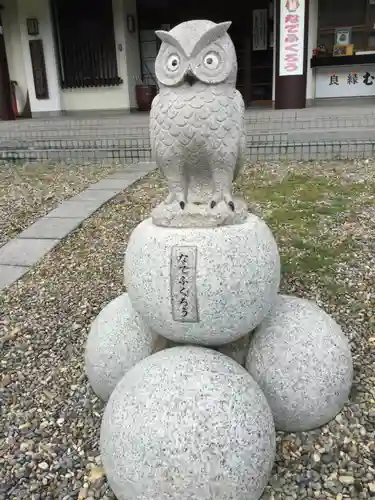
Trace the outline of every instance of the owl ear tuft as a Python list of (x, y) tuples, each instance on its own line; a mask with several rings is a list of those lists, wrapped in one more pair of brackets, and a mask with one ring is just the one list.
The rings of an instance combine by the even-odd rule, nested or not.
[(170, 32), (161, 30), (156, 30), (155, 33), (158, 38), (163, 42), (167, 43), (173, 46), (180, 52), (183, 54), (184, 52), (179, 42), (173, 36)]
[(195, 47), (191, 56), (194, 57), (204, 48), (208, 45), (214, 42), (218, 39), (224, 36), (227, 32), (232, 23), (231, 21), (227, 21), (229, 22), (224, 22), (216, 24), (208, 29), (203, 35), (198, 42)]
[(220, 29), (224, 30), (223, 31), (223, 34), (228, 31), (228, 30), (232, 24), (232, 21), (228, 21), (226, 22), (218, 23), (217, 26), (218, 28), (220, 25)]
[(155, 33), (156, 35), (161, 41), (166, 42), (170, 42), (173, 38), (168, 31), (160, 30), (156, 30)]

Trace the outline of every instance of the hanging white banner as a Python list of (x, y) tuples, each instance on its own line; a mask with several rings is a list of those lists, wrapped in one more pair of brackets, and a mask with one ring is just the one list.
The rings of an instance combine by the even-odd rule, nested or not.
[(302, 75), (304, 71), (304, 45), (305, 23), (305, 0), (278, 0), (281, 2), (280, 7), (280, 46), (279, 76), (287, 76)]

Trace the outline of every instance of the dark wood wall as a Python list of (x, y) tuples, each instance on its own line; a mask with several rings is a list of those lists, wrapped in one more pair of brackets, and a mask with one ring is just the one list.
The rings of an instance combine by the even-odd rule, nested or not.
[(0, 120), (11, 120), (15, 119), (15, 114), (12, 105), (11, 88), (11, 84), (9, 74), (3, 31), (1, 16), (2, 7), (0, 4)]

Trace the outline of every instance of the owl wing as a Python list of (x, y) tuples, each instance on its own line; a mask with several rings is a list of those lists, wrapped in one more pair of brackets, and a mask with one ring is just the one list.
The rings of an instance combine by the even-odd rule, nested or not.
[(188, 119), (185, 115), (185, 101), (173, 92), (163, 91), (156, 96), (153, 101), (150, 113), (150, 138), (152, 153), (156, 161), (164, 162), (171, 159), (176, 162), (177, 158), (181, 157), (181, 148), (186, 145), (182, 131), (188, 123)]
[(245, 122), (244, 117), (245, 111), (245, 107), (243, 99), (241, 93), (237, 90), (235, 90), (235, 99), (234, 97), (235, 106), (238, 110), (242, 122), (241, 125), (242, 127), (240, 140), (238, 156), (234, 172), (233, 179), (234, 181), (241, 174), (243, 169), (246, 162), (246, 143)]
[(170, 195), (167, 199), (169, 204), (178, 194), (180, 202), (186, 202), (185, 198), (187, 190), (187, 177), (184, 173), (185, 163), (185, 153), (187, 143), (191, 141), (191, 137), (186, 136), (186, 127), (188, 123), (185, 111), (185, 101), (180, 99), (178, 94), (164, 89), (154, 98), (151, 109), (150, 116), (150, 139), (152, 151), (152, 155), (158, 166), (166, 179), (169, 186)]
[(158, 119), (160, 112), (160, 94), (157, 94), (154, 98), (152, 102), (149, 119), (150, 129), (150, 137), (151, 155), (151, 159), (156, 162), (156, 146), (155, 141), (157, 132), (157, 128)]

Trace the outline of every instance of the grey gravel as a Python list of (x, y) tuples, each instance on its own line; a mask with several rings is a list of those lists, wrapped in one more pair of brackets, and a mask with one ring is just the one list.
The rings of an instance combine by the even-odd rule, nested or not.
[[(99, 434), (103, 405), (93, 393), (84, 375), (83, 350), (90, 323), (107, 302), (123, 293), (123, 262), (124, 246), (132, 230), (166, 194), (166, 186), (156, 171), (120, 195), (98, 212), (15, 285), (0, 294), (0, 375), (1, 379), (0, 474), (0, 499), (31, 500), (114, 499), (106, 483), (99, 453)], [(245, 172), (243, 192), (252, 209), (264, 215), (275, 232), (284, 262), (282, 292), (313, 299), (336, 319), (350, 339), (355, 370), (354, 384), (349, 404), (331, 423), (316, 431), (297, 434), (278, 433), (276, 462), (270, 482), (262, 500), (325, 499), (341, 500), (368, 499), (375, 497), (375, 294), (375, 233), (374, 210), (375, 162), (361, 161), (256, 165)], [(282, 218), (300, 194), (305, 176), (319, 176), (346, 187), (342, 208), (320, 213), (318, 228), (309, 238), (301, 228), (301, 240), (290, 240), (292, 232), (295, 238), (298, 225), (292, 226)], [(277, 198), (276, 194), (286, 187), (281, 182), (292, 175), (297, 179), (293, 193)], [(341, 247), (334, 245), (349, 234), (355, 244)], [(313, 193), (314, 187), (312, 183), (304, 192)], [(333, 245), (332, 256), (328, 251)], [(319, 254), (324, 247), (326, 254)]]
[(0, 162), (0, 246), (4, 244), (42, 216), (46, 215), (57, 203), (67, 199), (80, 192), (91, 184), (120, 169), (121, 165), (117, 162), (101, 162), (86, 164), (74, 162), (55, 163), (51, 162), (31, 163), (10, 163)]

